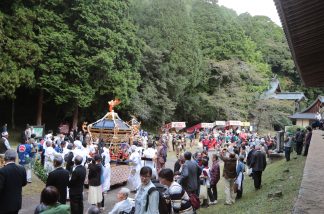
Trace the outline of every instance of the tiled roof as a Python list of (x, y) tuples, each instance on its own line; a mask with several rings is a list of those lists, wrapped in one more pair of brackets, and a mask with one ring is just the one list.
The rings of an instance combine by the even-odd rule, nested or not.
[(317, 101), (321, 101), (319, 102), (324, 103), (324, 96), (318, 96), (314, 102), (301, 112), (304, 113), (311, 109), (317, 102)]
[(283, 100), (299, 100), (306, 99), (305, 95), (303, 94), (305, 93), (299, 92), (284, 92), (280, 93), (277, 93), (269, 96), (269, 98), (273, 98)]
[(316, 114), (314, 113), (296, 113), (293, 115), (289, 116), (289, 118), (296, 119), (310, 119), (315, 120), (316, 118)]

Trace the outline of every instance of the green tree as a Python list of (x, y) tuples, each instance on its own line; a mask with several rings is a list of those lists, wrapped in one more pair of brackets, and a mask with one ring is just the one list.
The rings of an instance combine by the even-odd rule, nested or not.
[(75, 40), (73, 54), (81, 69), (87, 72), (89, 79), (88, 83), (95, 94), (97, 99), (94, 103), (101, 103), (100, 99), (104, 100), (104, 104), (109, 99), (117, 97), (122, 100), (122, 107), (126, 108), (130, 103), (131, 95), (136, 92), (140, 78), (138, 71), (141, 54), (141, 49), (142, 43), (136, 36), (136, 28), (133, 24), (128, 16), (129, 3), (127, 1), (109, 0), (103, 0), (95, 1), (85, 0), (83, 1), (70, 1), (64, 13), (64, 16), (70, 29), (75, 33)]
[(35, 67), (41, 58), (41, 52), (39, 46), (34, 41), (35, 35), (33, 31), (33, 22), (35, 19), (36, 14), (32, 11), (24, 7), (20, 1), (5, 1), (0, 4), (0, 98), (10, 98), (12, 101), (12, 111), (11, 124), (14, 129), (15, 125), (15, 121), (14, 117), (16, 93), (17, 89), (23, 87), (27, 88), (34, 87), (35, 83), (35, 79), (34, 75)]
[[(198, 43), (198, 39), (186, 6), (183, 1), (177, 0), (167, 0), (163, 1), (153, 0), (143, 1), (133, 0), (132, 16), (139, 27), (138, 36), (144, 40), (147, 46), (144, 50), (141, 71), (142, 83), (140, 87), (140, 93), (138, 97), (144, 104), (135, 106), (140, 106), (147, 107), (145, 111), (151, 117), (145, 117), (152, 126), (160, 126), (164, 123), (173, 120), (182, 119), (180, 114), (175, 114), (175, 110), (180, 111), (185, 107), (181, 102), (183, 97), (188, 96), (200, 83), (203, 78), (203, 72), (201, 72), (202, 58)], [(142, 112), (137, 107), (136, 112)]]

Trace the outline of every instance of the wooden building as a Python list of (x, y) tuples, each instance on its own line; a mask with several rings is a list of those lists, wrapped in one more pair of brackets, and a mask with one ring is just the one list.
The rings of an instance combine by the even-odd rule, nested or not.
[(274, 0), (281, 20), (282, 24), (296, 67), (305, 86), (316, 87), (324, 87), (324, 11), (324, 0)]
[(305, 127), (311, 125), (312, 122), (316, 120), (317, 113), (319, 112), (321, 104), (323, 104), (324, 102), (324, 96), (318, 96), (316, 100), (307, 108), (301, 112), (298, 112), (290, 116), (291, 119), (296, 121), (296, 125)]

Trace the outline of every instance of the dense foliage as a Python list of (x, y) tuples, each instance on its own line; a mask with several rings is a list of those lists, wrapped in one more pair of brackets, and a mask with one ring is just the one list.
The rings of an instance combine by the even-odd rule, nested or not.
[[(318, 89), (306, 89), (302, 87), (289, 51), (282, 29), (266, 17), (246, 14), (237, 15), (234, 11), (218, 5), (217, 1), (197, 0), (73, 0), (69, 1), (59, 0), (51, 1), (29, 0), (2, 0), (0, 4), (0, 99), (5, 100), (25, 99), (16, 95), (18, 90), (38, 96), (38, 117), (42, 115), (41, 106), (47, 107), (54, 104), (58, 108), (64, 107), (64, 117), (71, 116), (74, 111), (74, 120), (79, 117), (94, 120), (106, 111), (107, 101), (116, 97), (122, 99), (122, 105), (118, 107), (125, 117), (132, 115), (138, 116), (146, 128), (154, 129), (169, 121), (185, 121), (191, 124), (202, 121), (209, 122), (216, 120), (255, 120), (258, 126), (265, 128), (281, 127), (291, 122), (285, 117), (293, 112), (289, 104), (280, 102), (259, 100), (260, 93), (267, 89), (270, 78), (277, 75), (280, 79), (283, 88), (287, 90), (303, 90), (311, 103), (322, 90)], [(60, 122), (58, 117), (55, 125)], [(37, 107), (36, 102), (32, 109)]]

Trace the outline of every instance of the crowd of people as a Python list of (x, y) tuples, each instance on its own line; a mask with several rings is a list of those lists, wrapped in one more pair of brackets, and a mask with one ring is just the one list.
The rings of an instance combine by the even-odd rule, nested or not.
[[(243, 196), (244, 179), (247, 174), (253, 178), (256, 191), (262, 188), (262, 173), (267, 165), (266, 159), (270, 148), (275, 147), (276, 140), (268, 136), (260, 138), (257, 134), (243, 130), (234, 129), (222, 130), (213, 130), (197, 131), (191, 134), (164, 133), (158, 137), (150, 137), (146, 132), (136, 137), (132, 145), (126, 148), (129, 155), (127, 162), (131, 168), (129, 179), (130, 188), (121, 188), (117, 195), (118, 201), (108, 214), (121, 214), (134, 213), (138, 214), (165, 213), (180, 213), (191, 214), (201, 207), (213, 206), (218, 203), (218, 184), (221, 178), (220, 167), (220, 159), (224, 164), (222, 176), (224, 180), (225, 190), (225, 205), (232, 205)], [(54, 136), (52, 130), (41, 140), (36, 140), (31, 128), (27, 127), (22, 136), (22, 142), (18, 146), (16, 151), (10, 148), (7, 131), (3, 132), (0, 144), (0, 152), (6, 164), (0, 170), (0, 207), (6, 203), (5, 213), (17, 213), (21, 207), (21, 190), (28, 182), (32, 182), (31, 172), (37, 158), (41, 161), (47, 176), (46, 186), (41, 194), (41, 202), (35, 209), (35, 213), (84, 213), (83, 196), (85, 185), (88, 189), (88, 202), (93, 205), (88, 209), (87, 213), (98, 213), (104, 211), (104, 196), (110, 188), (110, 158), (109, 149), (104, 146), (100, 148), (99, 143), (90, 141), (89, 136), (79, 133), (71, 132), (67, 135), (59, 134)], [(285, 145), (286, 158), (290, 153), (291, 141), (296, 141), (296, 152), (301, 155), (300, 142), (308, 142), (308, 147), (311, 136), (311, 128), (305, 137), (299, 129), (295, 136), (285, 138)], [(173, 169), (166, 168), (168, 149), (176, 151), (177, 159)], [(189, 142), (191, 149), (195, 144), (202, 148), (194, 153), (187, 150), (186, 142)], [(136, 193), (134, 199), (129, 197), (131, 192)], [(18, 155), (19, 165), (14, 163)], [(19, 200), (11, 200), (15, 196)], [(68, 200), (70, 201), (70, 206), (66, 205)], [(307, 147), (304, 152), (307, 156)]]

